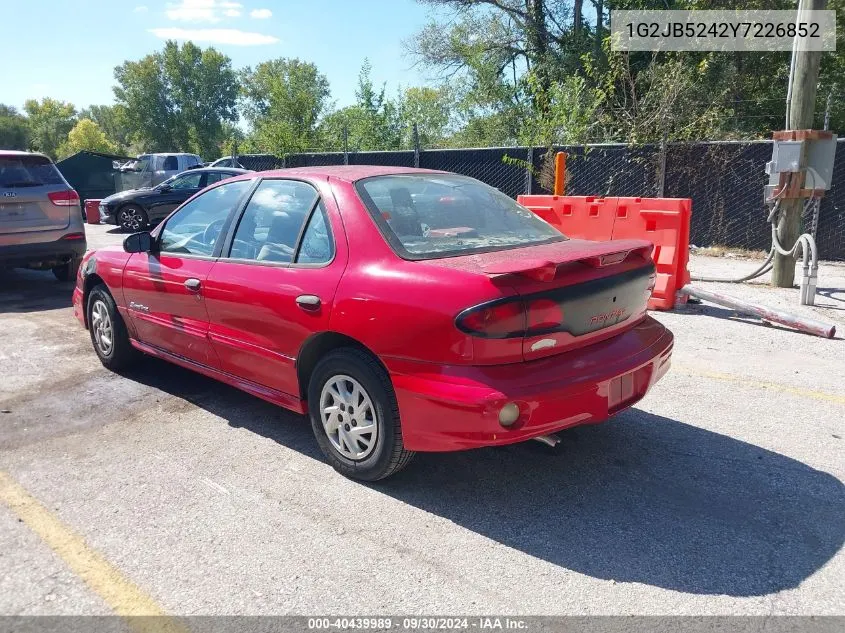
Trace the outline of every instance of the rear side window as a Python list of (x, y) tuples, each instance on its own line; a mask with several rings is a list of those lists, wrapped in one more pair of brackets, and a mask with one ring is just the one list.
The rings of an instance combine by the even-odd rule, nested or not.
[(57, 167), (48, 159), (40, 156), (25, 156), (0, 156), (0, 187), (31, 187), (47, 185), (66, 185)]
[(494, 188), (468, 177), (448, 174), (394, 175), (369, 178), (356, 182), (356, 189), (388, 242), (401, 257), (408, 259), (429, 259), (548, 243), (566, 239), (563, 235), (534, 214)]
[(164, 158), (163, 170), (168, 171), (178, 171), (178, 158), (175, 156), (168, 156)]
[(206, 187), (212, 184), (231, 177), (233, 175), (223, 172), (207, 172)]
[(265, 180), (257, 188), (246, 208), (236, 230), (230, 254), (231, 258), (280, 263), (293, 263), (300, 232), (318, 200), (317, 190), (304, 182), (281, 180)]

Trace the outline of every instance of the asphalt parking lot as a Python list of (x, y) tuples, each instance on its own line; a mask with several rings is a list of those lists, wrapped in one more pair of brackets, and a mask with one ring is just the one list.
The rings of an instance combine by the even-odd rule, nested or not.
[[(124, 376), (103, 369), (70, 308), (71, 284), (57, 283), (50, 273), (15, 271), (0, 278), (0, 614), (109, 614), (115, 611), (176, 614), (811, 614), (845, 614), (845, 458), (845, 266), (826, 264), (819, 273), (819, 307), (798, 309), (798, 290), (773, 290), (761, 285), (725, 286), (723, 291), (838, 322), (839, 338), (826, 340), (740, 318), (728, 309), (704, 306), (655, 315), (677, 335), (672, 370), (641, 403), (605, 424), (568, 431), (557, 455), (536, 443), (461, 453), (420, 455), (408, 469), (381, 484), (365, 485), (342, 478), (323, 462), (306, 420), (188, 371), (151, 359)], [(693, 257), (693, 271), (732, 275), (757, 267), (746, 260)], [(90, 246), (121, 242), (121, 234), (89, 225)]]

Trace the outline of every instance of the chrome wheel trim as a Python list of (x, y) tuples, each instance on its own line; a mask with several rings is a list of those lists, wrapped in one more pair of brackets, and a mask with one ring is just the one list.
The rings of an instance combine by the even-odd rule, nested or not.
[(144, 222), (143, 218), (139, 210), (134, 207), (126, 207), (121, 212), (121, 225), (125, 228), (135, 231), (140, 230)]
[(95, 345), (100, 353), (104, 356), (108, 356), (111, 352), (113, 348), (113, 328), (107, 305), (100, 299), (96, 299), (92, 305), (91, 314), (91, 327), (94, 334)]
[(327, 437), (333, 448), (342, 456), (353, 461), (363, 460), (374, 451), (378, 438), (378, 427), (376, 413), (370, 396), (358, 381), (347, 375), (335, 375), (327, 380), (322, 389), (320, 399), (321, 420)]

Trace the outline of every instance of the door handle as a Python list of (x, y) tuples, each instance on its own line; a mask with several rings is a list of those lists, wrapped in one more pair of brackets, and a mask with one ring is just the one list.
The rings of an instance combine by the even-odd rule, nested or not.
[(193, 292), (199, 292), (201, 285), (201, 280), (194, 278), (188, 278), (184, 283), (184, 285), (188, 291)]
[(320, 298), (314, 295), (301, 295), (296, 298), (297, 305), (304, 310), (309, 311), (315, 311), (319, 310), (321, 303)]

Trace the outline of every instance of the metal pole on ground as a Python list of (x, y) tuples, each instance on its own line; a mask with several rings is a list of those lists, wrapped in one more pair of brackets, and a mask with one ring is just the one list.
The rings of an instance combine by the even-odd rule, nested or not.
[(681, 293), (713, 303), (731, 308), (739, 312), (756, 316), (764, 320), (781, 324), (814, 335), (827, 338), (834, 338), (836, 331), (836, 326), (758, 304), (749, 303), (732, 296), (710, 291), (687, 285), (682, 288)]

